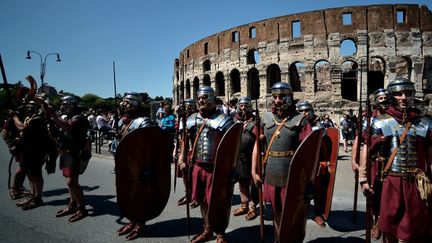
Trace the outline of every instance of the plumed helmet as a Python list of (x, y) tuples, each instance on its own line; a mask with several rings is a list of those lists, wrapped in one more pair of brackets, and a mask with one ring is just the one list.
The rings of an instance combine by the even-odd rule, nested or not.
[(401, 77), (396, 77), (396, 78), (390, 81), (387, 86), (387, 90), (390, 95), (391, 95), (396, 92), (405, 91), (412, 91), (414, 97), (415, 88), (414, 83), (405, 78)]
[(288, 95), (292, 95), (293, 92), (292, 89), (291, 85), (289, 83), (281, 82), (276, 82), (271, 88), (271, 94), (274, 95), (278, 95), (283, 94)]
[(215, 97), (215, 92), (213, 88), (209, 86), (203, 86), (198, 89), (197, 94), (198, 97), (202, 95), (207, 95), (208, 98), (206, 99), (211, 100), (215, 100), (216, 96)]
[(60, 100), (62, 105), (77, 105), (78, 103), (78, 102), (75, 96), (69, 95), (65, 95), (67, 96), (63, 96)]

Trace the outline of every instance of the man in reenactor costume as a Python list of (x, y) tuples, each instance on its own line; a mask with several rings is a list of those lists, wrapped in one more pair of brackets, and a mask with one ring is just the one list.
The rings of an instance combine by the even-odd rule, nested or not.
[(252, 180), (251, 174), (252, 160), (252, 153), (256, 138), (255, 117), (252, 111), (251, 99), (248, 97), (242, 97), (238, 100), (236, 113), (234, 121), (243, 123), (243, 130), (239, 156), (237, 164), (237, 170), (239, 182), (239, 187), (241, 202), (241, 206), (233, 212), (234, 217), (246, 214), (245, 218), (247, 221), (257, 218), (257, 213), (256, 206), (259, 202), (258, 191)]
[[(217, 149), (220, 142), (223, 136), (230, 127), (234, 124), (233, 118), (216, 109), (216, 98), (214, 89), (208, 86), (204, 86), (198, 89), (197, 95), (199, 112), (195, 113), (188, 117), (187, 124), (187, 129), (196, 133), (191, 135), (194, 139), (194, 144), (192, 145), (191, 160), (193, 164), (192, 179), (192, 200), (199, 202), (204, 225), (203, 231), (194, 237), (191, 242), (205, 242), (211, 240), (213, 236), (213, 232), (208, 221), (208, 212), (211, 195), (211, 191), (213, 176), (213, 172)], [(224, 232), (217, 232), (217, 242), (226, 242)], [(180, 155), (180, 159), (185, 158), (184, 153), (188, 153), (188, 149), (183, 146)], [(185, 167), (186, 161), (179, 160), (180, 167)]]
[[(371, 238), (375, 239), (379, 239), (381, 236), (381, 232), (379, 226), (380, 203), (381, 199), (381, 191), (383, 179), (383, 175), (382, 172), (384, 168), (386, 160), (385, 156), (384, 147), (382, 143), (376, 151), (378, 151), (371, 156), (372, 166), (372, 171), (371, 176), (374, 193), (372, 195), (372, 203), (373, 225), (371, 231)], [(381, 88), (372, 93), (373, 103), (373, 110), (370, 118), (376, 118), (380, 116), (385, 114), (388, 107), (388, 93), (386, 89)], [(353, 172), (357, 172), (358, 168), (357, 154), (358, 148), (358, 136), (356, 136), (352, 148), (352, 154), (351, 159)], [(365, 132), (366, 126), (366, 121), (363, 121), (363, 129)], [(362, 116), (367, 117), (366, 110)]]
[(18, 166), (13, 177), (12, 181), (12, 186), (10, 186), (10, 182), (8, 184), (10, 196), (12, 200), (19, 199), (23, 197), (27, 197), (31, 196), (31, 191), (24, 187), (24, 183), (26, 175), (26, 172), (21, 163), (20, 156), (22, 148), (19, 143), (20, 131), (15, 125), (14, 117), (18, 117), (21, 122), (25, 119), (25, 106), (28, 102), (35, 94), (37, 90), (37, 85), (35, 79), (27, 79), (31, 85), (30, 89), (24, 86), (19, 88), (17, 91), (17, 101), (22, 103), (15, 111), (9, 110), (11, 116), (5, 121), (1, 130), (2, 137), (7, 145), (12, 156), (10, 162), (11, 164), (14, 159), (18, 164)]
[[(190, 159), (190, 153), (192, 150), (192, 146), (194, 137), (192, 135), (197, 131), (191, 130), (186, 129), (187, 134), (186, 138), (182, 137), (184, 136), (186, 121), (188, 117), (197, 112), (196, 103), (194, 99), (191, 98), (184, 101), (184, 106), (179, 108), (184, 110), (178, 111), (179, 120), (178, 129), (178, 141), (179, 141), (176, 145), (174, 149), (173, 157), (178, 157), (178, 152), (179, 152), (183, 142), (187, 142), (189, 152), (187, 158)], [(178, 176), (182, 177), (185, 189), (190, 191), (185, 193), (187, 194), (181, 198), (177, 201), (177, 205), (180, 206), (187, 204), (185, 203), (190, 203), (190, 208), (195, 208), (199, 206), (199, 203), (196, 201), (191, 201), (191, 197), (190, 193), (192, 184), (188, 179), (188, 172), (193, 170), (188, 167), (193, 165), (188, 161), (181, 161), (184, 163), (178, 164)], [(184, 141), (187, 137), (188, 141)]]
[[(383, 242), (430, 242), (432, 221), (432, 215), (426, 204), (431, 202), (430, 193), (427, 199), (427, 193), (421, 185), (426, 186), (426, 179), (431, 177), (431, 157), (432, 122), (430, 118), (422, 116), (420, 111), (412, 107), (412, 103), (415, 96), (415, 87), (413, 82), (401, 77), (398, 77), (388, 83), (387, 90), (389, 94), (390, 104), (385, 113), (371, 120), (371, 137), (370, 154), (376, 157), (383, 157), (384, 166), (384, 181), (382, 185), (382, 199), (380, 209), (379, 227), (383, 233)], [(367, 155), (367, 145), (363, 144), (361, 153), (359, 169), (359, 180), (362, 190), (365, 195), (373, 193), (375, 189), (367, 177)]]
[[(157, 126), (151, 120), (151, 119), (140, 114), (140, 101), (138, 93), (132, 92), (127, 92), (124, 97), (120, 109), (122, 110), (123, 116), (118, 122), (118, 129), (119, 133), (115, 135), (116, 140), (121, 142), (121, 139), (125, 137), (129, 133), (134, 130), (138, 128), (146, 127), (150, 127)], [(129, 234), (126, 237), (127, 240), (132, 240), (136, 239), (142, 235), (145, 225), (145, 220), (137, 221), (130, 219), (129, 218), (129, 222), (116, 231), (117, 236)]]
[[(15, 125), (13, 118), (9, 117), (4, 124), (1, 131), (2, 137), (9, 149), (9, 151), (12, 157), (10, 163), (14, 160), (18, 163), (18, 166), (13, 177), (12, 182), (13, 180), (9, 193), (12, 200), (20, 199), (25, 196), (31, 196), (31, 191), (25, 188), (23, 184), (24, 184), (26, 173), (22, 165), (18, 155), (22, 152), (19, 151), (21, 150), (18, 141), (19, 141), (20, 131)], [(18, 116), (20, 120), (23, 120), (21, 112), (14, 112), (14, 116)]]
[(60, 109), (63, 113), (61, 118), (51, 106), (46, 103), (41, 99), (34, 100), (43, 105), (44, 109), (53, 120), (60, 130), (59, 134), (58, 145), (60, 157), (60, 168), (67, 184), (70, 197), (69, 205), (56, 213), (56, 217), (60, 217), (73, 214), (68, 220), (70, 222), (75, 222), (89, 215), (85, 207), (83, 190), (79, 184), (79, 175), (83, 173), (83, 165), (86, 166), (91, 157), (91, 140), (87, 137), (87, 132), (90, 127), (89, 123), (85, 116), (81, 114), (76, 97), (68, 95), (60, 99), (61, 105)]
[[(328, 188), (330, 179), (329, 166), (331, 143), (331, 141), (325, 132), (323, 134), (323, 139), (321, 144), (319, 160), (320, 161), (317, 176), (316, 174), (315, 183), (314, 206), (314, 214), (315, 212), (314, 222), (320, 227), (326, 227), (325, 220), (323, 216), (326, 204), (327, 198), (327, 188)], [(297, 111), (303, 115), (312, 127), (312, 130), (316, 130), (321, 129), (325, 130), (321, 125), (319, 117), (315, 113), (311, 103), (307, 101), (301, 101), (297, 103)]]
[[(271, 93), (273, 97), (271, 112), (266, 112), (262, 118), (261, 124), (263, 127), (264, 134), (268, 149), (266, 155), (268, 161), (263, 160), (266, 164), (264, 178), (264, 196), (267, 201), (271, 202), (272, 206), (275, 229), (276, 233), (281, 226), (280, 224), (288, 174), (292, 157), (303, 139), (312, 131), (311, 127), (303, 116), (296, 111), (296, 107), (293, 102), (293, 94), (291, 84), (283, 82), (276, 82), (271, 89)], [(255, 142), (252, 158), (252, 176), (257, 188), (261, 186), (262, 180), (258, 172), (258, 144)]]
[[(40, 106), (33, 101), (25, 102), (25, 121), (21, 121), (15, 113), (11, 113), (16, 128), (20, 131), (20, 135), (18, 139), (18, 146), (21, 148), (19, 154), (17, 154), (22, 167), (26, 173), (29, 180), (31, 191), (31, 197), (22, 199), (17, 202), (17, 206), (20, 206), (24, 210), (35, 208), (43, 205), (42, 197), (42, 193), (44, 181), (42, 175), (42, 168), (51, 150), (56, 149), (54, 141), (52, 140), (48, 131), (48, 124), (40, 112)], [(54, 173), (56, 157), (52, 159), (48, 159), (49, 162), (46, 166), (48, 174)]]

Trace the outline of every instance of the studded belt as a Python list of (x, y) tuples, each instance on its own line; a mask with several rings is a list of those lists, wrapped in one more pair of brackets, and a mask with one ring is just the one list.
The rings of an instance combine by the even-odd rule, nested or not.
[(295, 151), (293, 150), (290, 150), (286, 151), (269, 151), (269, 156), (274, 157), (289, 157), (293, 156)]

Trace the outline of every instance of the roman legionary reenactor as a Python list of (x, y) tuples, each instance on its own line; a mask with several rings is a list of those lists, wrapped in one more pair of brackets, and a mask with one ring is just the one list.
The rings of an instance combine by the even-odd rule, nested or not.
[[(210, 86), (204, 86), (198, 89), (197, 95), (199, 112), (195, 113), (188, 117), (187, 124), (187, 129), (191, 131), (197, 131), (190, 136), (194, 137), (192, 148), (191, 156), (191, 161), (194, 165), (191, 177), (192, 179), (192, 200), (199, 202), (204, 224), (204, 228), (201, 233), (192, 238), (192, 242), (205, 242), (211, 240), (213, 236), (213, 231), (210, 227), (208, 219), (208, 213), (210, 201), (212, 196), (211, 191), (215, 161), (216, 157), (217, 149), (222, 138), (227, 131), (234, 123), (231, 117), (216, 109), (216, 100), (215, 91)], [(217, 242), (226, 242), (223, 232), (217, 232)], [(180, 153), (180, 158), (185, 158), (184, 153), (189, 153), (188, 149), (183, 149)], [(179, 161), (179, 164), (185, 163), (187, 161)], [(219, 212), (221, 214), (226, 212)]]
[[(179, 111), (178, 117), (179, 116), (178, 133), (178, 138), (179, 143), (176, 143), (174, 150), (173, 156), (178, 157), (177, 151), (179, 151), (185, 141), (187, 143), (186, 145), (189, 152), (187, 158), (190, 159), (190, 153), (192, 150), (193, 141), (194, 137), (191, 135), (196, 133), (196, 130), (191, 130), (185, 129), (186, 125), (186, 121), (188, 117), (197, 112), (196, 103), (195, 99), (186, 99), (184, 102), (184, 107), (180, 108), (185, 110)], [(199, 203), (196, 201), (191, 201), (191, 197), (190, 193), (192, 184), (188, 175), (188, 172), (193, 170), (188, 167), (193, 165), (187, 161), (182, 161), (182, 163), (178, 163), (178, 176), (182, 177), (185, 189), (190, 191), (185, 193), (187, 194), (181, 198), (177, 201), (177, 205), (180, 206), (190, 203), (190, 208), (195, 208), (199, 206)], [(187, 138), (187, 141), (183, 140)]]
[[(42, 175), (42, 168), (50, 151), (54, 148), (55, 150), (55, 143), (51, 138), (48, 131), (48, 124), (40, 112), (40, 106), (33, 101), (26, 102), (25, 118), (23, 122), (12, 112), (12, 116), (16, 128), (21, 132), (18, 141), (20, 151), (17, 156), (29, 180), (31, 191), (31, 197), (22, 199), (17, 202), (17, 206), (21, 206), (23, 210), (26, 210), (38, 207), (43, 205), (42, 196), (43, 185), (44, 181)], [(55, 158), (47, 160), (52, 163), (47, 164), (48, 173), (53, 173), (55, 166)]]
[(249, 221), (257, 217), (257, 213), (256, 206), (259, 201), (258, 195), (258, 191), (252, 180), (251, 174), (252, 160), (252, 153), (256, 138), (255, 117), (252, 111), (251, 99), (248, 97), (241, 97), (237, 104), (236, 114), (234, 120), (243, 123), (243, 130), (239, 156), (237, 164), (237, 170), (239, 182), (239, 187), (241, 202), (241, 206), (233, 212), (234, 217), (246, 214), (245, 219)]
[[(9, 193), (12, 200), (19, 199), (25, 196), (31, 196), (31, 191), (25, 188), (23, 184), (24, 184), (26, 173), (19, 159), (20, 150), (19, 141), (20, 131), (15, 125), (13, 118), (9, 117), (4, 124), (1, 130), (2, 137), (7, 145), (9, 149), (11, 155), (11, 159), (10, 164), (14, 159), (18, 164), (18, 166), (13, 177), (12, 182), (13, 180)], [(23, 120), (21, 112), (13, 112), (14, 116), (18, 116), (20, 120)]]
[[(379, 239), (381, 236), (381, 232), (379, 226), (379, 216), (381, 196), (381, 191), (383, 179), (383, 175), (382, 172), (384, 168), (386, 158), (382, 157), (385, 155), (384, 148), (381, 144), (376, 153), (371, 156), (372, 166), (372, 171), (371, 176), (374, 193), (372, 195), (372, 203), (373, 225), (371, 231), (371, 238), (375, 239)], [(386, 89), (378, 89), (372, 94), (373, 102), (373, 110), (370, 118), (375, 118), (381, 115), (385, 114), (388, 107), (388, 93)], [(358, 169), (357, 153), (358, 149), (358, 137), (357, 135), (352, 146), (352, 154), (351, 159), (353, 172), (356, 172)], [(363, 124), (363, 130), (366, 130), (366, 122), (364, 119)], [(368, 116), (364, 111), (362, 116), (367, 118)]]
[[(382, 172), (384, 181), (382, 185), (381, 203), (380, 208), (379, 226), (383, 234), (383, 242), (430, 242), (432, 224), (432, 215), (429, 207), (431, 202), (430, 190), (424, 190), (428, 187), (427, 178), (431, 179), (432, 120), (421, 115), (420, 111), (411, 106), (415, 96), (415, 87), (413, 82), (401, 77), (389, 81), (387, 88), (390, 100), (390, 104), (386, 112), (372, 119), (371, 126), (371, 144), (369, 149), (372, 158), (378, 158), (377, 163), (383, 163), (384, 168)], [(359, 180), (364, 195), (374, 193), (375, 188), (368, 179), (367, 145), (363, 144), (361, 153), (359, 169)]]
[[(323, 217), (326, 201), (326, 196), (327, 188), (329, 184), (330, 176), (328, 165), (329, 158), (330, 154), (329, 147), (331, 143), (324, 132), (323, 140), (321, 144), (320, 155), (319, 161), (320, 161), (318, 172), (315, 179), (314, 209), (315, 216), (314, 219), (315, 223), (320, 227), (324, 227), (326, 226), (324, 217)], [(312, 127), (312, 130), (323, 129), (320, 124), (320, 118), (315, 114), (311, 103), (307, 101), (302, 101), (297, 104), (297, 111), (305, 116), (306, 119)]]
[[(139, 128), (148, 127), (152, 127), (156, 125), (149, 119), (151, 118), (146, 117), (141, 114), (140, 101), (138, 93), (132, 92), (127, 92), (124, 97), (120, 109), (124, 115), (118, 122), (118, 129), (119, 133), (115, 135), (116, 140), (121, 142), (122, 138), (123, 138), (132, 131)], [(145, 220), (135, 220), (129, 219), (129, 222), (116, 231), (116, 235), (123, 235), (128, 234), (126, 237), (127, 240), (133, 240), (141, 236), (143, 232), (145, 225)], [(115, 161), (117, 166), (117, 163), (123, 161)], [(117, 151), (117, 148), (114, 150), (112, 151)], [(117, 159), (117, 153), (116, 156)]]
[(1, 130), (2, 137), (7, 145), (12, 156), (10, 162), (10, 167), (13, 160), (15, 160), (18, 164), (18, 166), (13, 177), (12, 181), (12, 187), (10, 184), (11, 171), (8, 184), (10, 196), (12, 200), (19, 199), (23, 197), (31, 197), (31, 191), (25, 188), (23, 184), (26, 176), (26, 172), (21, 163), (19, 154), (21, 153), (21, 147), (19, 141), (20, 134), (20, 130), (15, 126), (14, 117), (18, 117), (21, 122), (25, 119), (25, 106), (29, 100), (33, 98), (37, 90), (37, 85), (34, 79), (27, 78), (31, 85), (30, 89), (24, 86), (19, 88), (17, 91), (17, 100), (23, 103), (16, 109), (18, 110), (10, 111), (9, 110), (10, 116), (5, 122)]
[(78, 105), (78, 100), (73, 96), (68, 95), (61, 98), (61, 105), (60, 109), (63, 113), (61, 118), (53, 108), (41, 99), (34, 100), (42, 104), (46, 112), (53, 120), (59, 129), (58, 147), (60, 156), (60, 168), (67, 184), (70, 196), (70, 201), (67, 207), (57, 212), (55, 217), (60, 217), (73, 214), (68, 220), (70, 222), (75, 222), (82, 219), (88, 215), (88, 213), (85, 207), (83, 190), (79, 184), (79, 175), (83, 173), (91, 157), (91, 140), (87, 137), (87, 132), (90, 127), (88, 120), (82, 115)]
[[(265, 139), (267, 143), (268, 148), (263, 163), (266, 163), (264, 178), (264, 196), (267, 202), (271, 202), (276, 233), (279, 231), (283, 205), (285, 198), (286, 186), (291, 160), (296, 150), (304, 138), (312, 131), (311, 127), (303, 116), (297, 112), (293, 100), (293, 94), (291, 84), (283, 82), (276, 82), (271, 89), (271, 93), (273, 97), (272, 108), (271, 112), (266, 112), (262, 118), (261, 123), (263, 127)], [(254, 147), (252, 158), (252, 176), (257, 187), (261, 186), (262, 180), (258, 172), (258, 144), (256, 143)]]

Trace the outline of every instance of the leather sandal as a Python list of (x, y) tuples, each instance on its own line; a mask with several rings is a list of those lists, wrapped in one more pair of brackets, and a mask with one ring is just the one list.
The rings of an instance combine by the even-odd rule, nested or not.
[(42, 201), (41, 197), (36, 197), (38, 198), (31, 198), (30, 201), (29, 201), (21, 207), (23, 210), (27, 210), (35, 208), (43, 205), (43, 201)]
[(189, 203), (189, 199), (188, 201), (186, 196), (183, 197), (177, 201), (177, 206), (181, 206), (187, 204), (185, 203)]
[(209, 228), (205, 228), (203, 232), (201, 234), (197, 235), (196, 236), (192, 238), (191, 243), (197, 243), (206, 242), (212, 239), (213, 237), (213, 233)]
[(87, 211), (84, 207), (80, 207), (69, 219), (68, 221), (71, 222), (75, 222), (80, 220), (86, 217), (87, 215), (88, 217), (88, 213)]
[(16, 202), (16, 206), (21, 207), (31, 201), (31, 198), (23, 198), (21, 199)]
[(233, 213), (234, 216), (239, 216), (245, 214), (247, 214), (249, 210), (248, 205), (248, 203), (242, 203), (241, 207), (236, 209)]
[(200, 205), (197, 201), (193, 201), (190, 205), (191, 210), (192, 209), (196, 208)]
[(67, 207), (61, 210), (57, 211), (56, 216), (56, 217), (60, 217), (72, 214), (76, 212), (76, 206), (73, 205), (75, 204), (69, 204)]
[(145, 225), (144, 225), (140, 223), (136, 224), (135, 228), (133, 228), (133, 230), (126, 236), (126, 240), (134, 240), (141, 236), (142, 236), (144, 229)]
[(119, 236), (124, 235), (129, 233), (135, 228), (135, 224), (133, 223), (127, 223), (118, 230), (117, 229), (116, 234)]
[(256, 209), (249, 209), (249, 210), (246, 216), (245, 217), (246, 220), (249, 221), (255, 219), (258, 215)]

